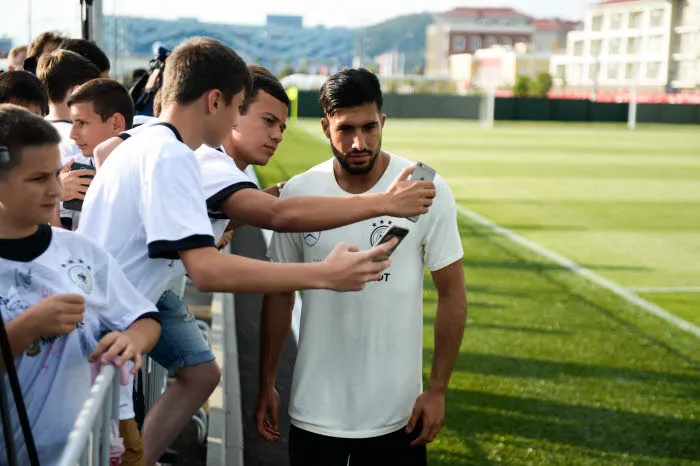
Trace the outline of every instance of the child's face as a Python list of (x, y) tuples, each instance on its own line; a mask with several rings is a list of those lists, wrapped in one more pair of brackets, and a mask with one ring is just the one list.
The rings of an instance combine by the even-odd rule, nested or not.
[(62, 195), (63, 187), (59, 176), (62, 168), (59, 149), (57, 144), (25, 147), (22, 151), (21, 163), (0, 179), (0, 221), (22, 228), (50, 222), (52, 218)]
[(94, 106), (92, 102), (81, 102), (72, 104), (70, 108), (71, 114), (71, 119), (73, 124), (70, 135), (85, 156), (92, 157), (94, 148), (101, 143), (110, 138), (119, 134), (123, 128), (119, 127), (115, 119), (114, 115), (103, 122), (101, 116), (94, 111)]

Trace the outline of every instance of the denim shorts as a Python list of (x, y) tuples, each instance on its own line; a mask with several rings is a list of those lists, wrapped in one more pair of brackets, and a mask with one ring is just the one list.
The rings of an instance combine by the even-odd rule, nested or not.
[(173, 291), (167, 290), (161, 297), (156, 305), (161, 322), (161, 335), (156, 345), (150, 353), (149, 356), (166, 369), (171, 377), (184, 367), (197, 365), (215, 360), (215, 357), (197, 324), (195, 317), (189, 313), (185, 304)]

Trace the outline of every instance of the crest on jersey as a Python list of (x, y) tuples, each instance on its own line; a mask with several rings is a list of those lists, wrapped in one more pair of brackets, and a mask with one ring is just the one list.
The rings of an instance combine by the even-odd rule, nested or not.
[(308, 232), (303, 234), (303, 238), (306, 245), (310, 247), (312, 247), (316, 245), (320, 239), (321, 235), (321, 232)]
[(382, 236), (392, 225), (392, 220), (387, 220), (381, 219), (378, 221), (374, 221), (372, 224), (373, 230), (370, 236), (370, 243), (373, 247), (377, 245)]
[(82, 259), (76, 261), (71, 259), (64, 264), (62, 264), (62, 267), (67, 269), (67, 273), (70, 280), (84, 292), (89, 295), (92, 291), (94, 283), (91, 268), (89, 265), (85, 265)]

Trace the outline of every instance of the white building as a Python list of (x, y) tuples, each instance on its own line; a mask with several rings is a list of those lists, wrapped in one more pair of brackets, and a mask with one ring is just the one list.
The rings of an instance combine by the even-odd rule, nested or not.
[[(566, 82), (567, 89), (619, 91), (627, 89), (636, 82), (642, 92), (660, 92), (672, 87), (695, 88), (698, 84), (697, 57), (698, 53), (697, 30), (698, 21), (697, 4), (699, 0), (608, 0), (593, 6), (587, 13), (582, 31), (571, 31), (568, 35), (566, 55), (553, 56), (550, 65), (550, 71), (560, 83)], [(683, 41), (678, 40), (680, 31), (683, 31)]]

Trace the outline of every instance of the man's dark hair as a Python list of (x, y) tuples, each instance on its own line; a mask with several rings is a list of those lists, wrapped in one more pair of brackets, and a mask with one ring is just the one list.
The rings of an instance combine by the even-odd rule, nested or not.
[(48, 113), (48, 95), (45, 87), (39, 79), (34, 75), (25, 71), (11, 71), (0, 74), (0, 103), (14, 103), (23, 106), (29, 104), (35, 104), (41, 107), (43, 115)]
[(132, 128), (135, 111), (133, 102), (127, 89), (121, 84), (114, 80), (106, 78), (100, 78), (91, 80), (77, 88), (68, 100), (68, 105), (85, 102), (92, 102), (94, 110), (101, 118), (103, 122), (112, 116), (117, 113), (121, 114), (125, 120), (127, 129)]
[(161, 104), (164, 107), (173, 102), (181, 104), (188, 104), (197, 100), (205, 93), (215, 89), (221, 92), (226, 102), (231, 102), (235, 94), (245, 90), (246, 95), (250, 93), (252, 84), (251, 76), (243, 59), (232, 49), (220, 41), (205, 37), (196, 37), (185, 41), (175, 48), (168, 58), (165, 65)]
[(100, 71), (92, 62), (77, 53), (66, 50), (55, 50), (49, 54), (43, 55), (39, 60), (37, 68), (37, 76), (43, 82), (46, 87), (50, 102), (62, 102), (66, 97), (69, 90), (73, 87), (81, 85), (92, 79), (97, 79), (100, 75)]
[(91, 61), (99, 70), (102, 73), (110, 70), (110, 62), (107, 56), (99, 46), (93, 42), (85, 39), (80, 39), (66, 38), (59, 44), (58, 49), (68, 50), (77, 53)]
[(27, 147), (32, 147), (50, 144), (58, 144), (61, 139), (55, 128), (48, 122), (42, 118), (19, 106), (11, 104), (0, 104), (0, 179), (5, 179), (10, 171), (21, 163), (22, 151)]
[(243, 109), (241, 113), (246, 114), (250, 106), (257, 98), (260, 91), (265, 92), (284, 104), (289, 108), (290, 100), (284, 88), (278, 79), (264, 67), (257, 65), (249, 65), (249, 69), (252, 75), (252, 91), (247, 95)]
[(57, 45), (64, 39), (58, 32), (47, 31), (40, 34), (32, 41), (28, 47), (27, 54), (28, 57), (33, 57), (37, 58), (41, 55), (46, 44), (53, 42)]
[(319, 102), (322, 109), (326, 115), (333, 115), (338, 109), (345, 108), (355, 107), (371, 103), (376, 103), (378, 111), (381, 111), (383, 103), (383, 97), (379, 80), (376, 75), (364, 68), (357, 69), (347, 69), (334, 74), (329, 77), (322, 86), (320, 91)]

